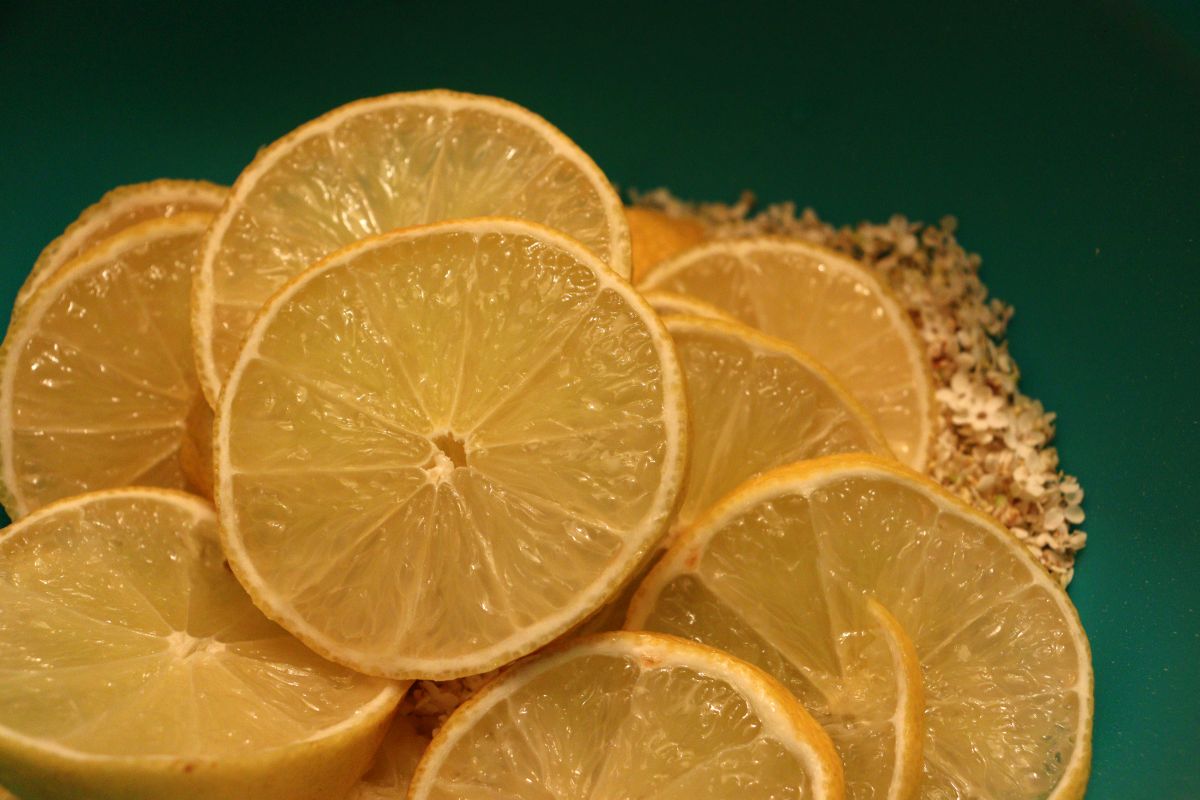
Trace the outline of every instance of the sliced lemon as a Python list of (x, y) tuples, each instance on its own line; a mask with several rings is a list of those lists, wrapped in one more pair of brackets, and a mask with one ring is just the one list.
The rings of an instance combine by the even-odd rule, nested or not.
[(680, 217), (671, 216), (660, 210), (636, 206), (625, 209), (630, 233), (633, 276), (634, 280), (640, 280), (655, 266), (704, 241), (706, 234), (704, 227), (697, 221)]
[(689, 296), (661, 290), (643, 291), (643, 297), (660, 316), (683, 315), (719, 320), (732, 323), (737, 323), (736, 319), (710, 304)]
[(892, 455), (871, 417), (826, 369), (793, 347), (740, 324), (683, 316), (671, 316), (664, 322), (673, 339), (685, 379), (692, 426), (691, 459), (681, 507), (673, 523), (670, 539), (691, 525), (719, 499), (753, 475), (781, 465), (837, 453), (863, 452)]
[(576, 238), (624, 277), (630, 275), (629, 233), (619, 198), (595, 163), (560, 131), (532, 112), (501, 99), (443, 91), (392, 94), (347, 104), (305, 124), (260, 152), (239, 177), (208, 238), (195, 286), (194, 319), (197, 366), (206, 395), (213, 406), (254, 314), (277, 288), (315, 261), (342, 246), (390, 229), (452, 219), (500, 214), (539, 222)]
[(692, 295), (767, 333), (794, 344), (826, 366), (875, 418), (897, 458), (915, 469), (924, 470), (929, 457), (935, 418), (932, 373), (916, 330), (896, 300), (868, 269), (844, 256), (804, 241), (768, 238), (717, 241), (693, 249), (655, 269), (645, 280), (642, 290), (661, 289)]
[(659, 541), (674, 507), (685, 463), (686, 403), (673, 345), (660, 320), (632, 288), (583, 246), (545, 227), (514, 220), (486, 218), (398, 231), (346, 248), (302, 274), (264, 308), (242, 350), (218, 409), (215, 444), (217, 503), (230, 562), (261, 608), (319, 652), (364, 672), (392, 677), (450, 678), (482, 673), (524, 655), (563, 633), (603, 603)]
[(127, 488), (82, 495), (55, 503), (0, 531), (0, 781), (22, 797), (58, 799), (262, 798), (327, 800), (347, 793), (367, 767), (401, 693), (399, 685), (355, 673), (321, 659), (263, 616), (229, 573), (218, 544), (216, 518), (208, 503), (187, 494), (157, 489)]
[[(662, 546), (667, 546), (718, 500), (752, 475), (782, 465), (834, 453), (865, 452), (891, 455), (873, 420), (825, 369), (793, 347), (738, 323), (680, 315), (668, 315), (664, 322), (673, 339), (685, 379), (691, 424), (690, 461), (680, 506)], [(652, 565), (648, 562), (620, 593), (577, 631), (581, 634), (621, 628), (634, 592)], [(646, 296), (652, 305), (662, 297)]]
[(846, 596), (870, 596), (888, 610), (914, 645), (923, 670), (926, 705), (922, 798), (991, 797), (1064, 800), (1083, 797), (1090, 765), (1093, 704), (1090, 652), (1078, 615), (1065, 594), (1009, 532), (920, 476), (884, 460), (861, 456), (836, 456), (776, 470), (750, 482), (727, 497), (669, 553), (635, 598), (629, 622), (698, 637), (769, 661), (769, 670), (799, 692), (806, 679), (820, 695), (819, 670), (835, 675), (842, 657), (830, 645), (843, 624)]
[(803, 591), (790, 586), (791, 572), (808, 565), (790, 561), (785, 565), (767, 561), (795, 555), (765, 543), (727, 542), (724, 530), (701, 542), (688, 538), (689, 547), (670, 552), (642, 585), (632, 602), (626, 628), (678, 635), (716, 647), (764, 669), (781, 681), (827, 731), (840, 755), (845, 770), (846, 796), (852, 800), (909, 800), (916, 797), (922, 770), (923, 702), (920, 665), (913, 644), (892, 615), (876, 602), (832, 587), (821, 597), (823, 615), (814, 612)]
[(410, 717), (399, 713), (394, 718), (370, 768), (345, 800), (403, 800), (407, 797), (409, 786), (419, 761), (430, 741), (429, 737), (420, 733)]
[(589, 637), (530, 659), (511, 669), (454, 712), (436, 736), (418, 767), (409, 800), (482, 800), (486, 798), (655, 798), (663, 800), (727, 797), (832, 800), (843, 797), (842, 771), (829, 738), (787, 691), (761, 670), (719, 651), (673, 637), (623, 632)]
[(163, 179), (119, 187), (108, 192), (98, 201), (89, 207), (57, 238), (44, 248), (16, 297), (15, 306), (21, 306), (61, 266), (104, 239), (138, 223), (188, 212), (214, 212), (223, 204), (228, 192), (228, 188), (202, 181)]
[(14, 519), (51, 501), (87, 491), (134, 484), (187, 488), (179, 457), (189, 413), (200, 397), (192, 360), (188, 307), (189, 289), (198, 246), (211, 214), (186, 213), (136, 224), (107, 239), (61, 267), (14, 315), (0, 357), (0, 464), (4, 507)]

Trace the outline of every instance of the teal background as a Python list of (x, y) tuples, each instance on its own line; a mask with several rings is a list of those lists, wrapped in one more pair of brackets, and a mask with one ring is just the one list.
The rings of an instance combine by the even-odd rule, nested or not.
[(351, 99), (397, 90), (442, 87), (502, 95), (540, 112), (578, 141), (621, 188), (668, 186), (686, 198), (732, 200), (746, 187), (765, 201), (795, 199), (839, 224), (903, 213), (925, 220), (956, 214), (965, 246), (984, 255), (984, 281), (1018, 310), (1010, 335), (1026, 391), (1060, 414), (1058, 442), (1065, 465), (1086, 487), (1089, 542), (1071, 591), (1093, 643), (1097, 710), (1091, 800), (1200, 798), (1200, 503), (1194, 458), (1200, 450), (1200, 329), (1195, 318), (1200, 285), (1200, 7), (1184, 0), (1147, 4), (1062, 2), (719, 5), (667, 4), (447, 4), (346, 1), (325, 8), (294, 3), (0, 3), (0, 303), (6, 309), (41, 247), (108, 188), (157, 177), (194, 177), (229, 183), (260, 147), (312, 116)]

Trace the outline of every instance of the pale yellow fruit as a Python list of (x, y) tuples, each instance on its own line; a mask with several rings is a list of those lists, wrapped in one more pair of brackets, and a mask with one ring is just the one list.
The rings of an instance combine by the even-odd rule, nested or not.
[(644, 298), (660, 316), (682, 315), (713, 319), (733, 323), (738, 323), (736, 319), (712, 305), (686, 295), (660, 290), (642, 291)]
[(400, 227), (486, 215), (508, 215), (547, 225), (580, 241), (619, 274), (630, 276), (629, 233), (620, 199), (594, 162), (561, 132), (534, 113), (502, 99), (442, 91), (391, 94), (350, 103), (305, 124), (261, 151), (238, 179), (208, 238), (195, 285), (194, 320), (198, 371), (207, 397), (213, 406), (254, 315), (275, 290), (321, 257), (363, 238)]
[(668, 290), (694, 296), (771, 335), (790, 342), (828, 368), (875, 418), (897, 458), (915, 469), (925, 470), (932, 445), (935, 417), (932, 375), (923, 345), (904, 309), (869, 269), (843, 255), (803, 241), (767, 237), (714, 242), (695, 248), (656, 268), (639, 287), (645, 290)]
[(98, 201), (86, 209), (62, 234), (43, 249), (16, 298), (15, 305), (20, 306), (64, 264), (104, 239), (138, 223), (189, 212), (214, 212), (223, 204), (228, 192), (228, 188), (202, 181), (163, 179), (119, 187), (108, 192)]
[(363, 676), (321, 659), (259, 613), (230, 573), (219, 548), (216, 517), (206, 501), (179, 492), (134, 487), (87, 494), (53, 503), (0, 532), (0, 733), (0, 780), (24, 800), (227, 800), (324, 800), (345, 795), (367, 767), (402, 691), (396, 684)]
[[(691, 423), (690, 462), (681, 504), (662, 546), (667, 546), (724, 495), (750, 477), (777, 466), (835, 453), (864, 452), (891, 455), (873, 420), (825, 369), (791, 346), (738, 323), (671, 314), (664, 321), (672, 337), (684, 375)], [(621, 628), (633, 592), (650, 567), (648, 563), (620, 594), (580, 629), (580, 634)]]
[[(822, 626), (790, 627), (780, 611), (792, 608), (794, 588), (774, 574), (795, 567), (766, 561), (787, 556), (768, 547), (747, 547), (741, 558), (721, 559), (731, 548), (722, 540), (709, 539), (704, 545), (691, 539), (692, 546), (669, 553), (638, 590), (626, 627), (675, 634), (719, 648), (768, 671), (784, 684), (828, 732), (843, 762), (848, 800), (911, 800), (917, 796), (921, 776), (924, 702), (920, 664), (913, 644), (894, 617), (875, 600), (829, 587), (825, 591), (827, 618)], [(756, 625), (764, 616), (770, 621), (760, 630)], [(746, 596), (747, 589), (758, 591), (752, 600)]]
[(787, 691), (761, 670), (717, 650), (672, 637), (623, 632), (585, 638), (532, 658), (510, 670), (456, 710), (437, 734), (418, 767), (409, 800), (463, 800), (615, 798), (654, 798), (661, 800), (712, 798), (840, 800), (843, 796), (842, 771), (829, 738)]
[(63, 266), (15, 311), (0, 357), (0, 472), (5, 508), (14, 519), (53, 500), (88, 491), (135, 484), (188, 488), (179, 460), (189, 412), (200, 396), (192, 362), (188, 302), (191, 273), (210, 214), (186, 213), (136, 224), (109, 238)]
[(409, 786), (419, 761), (430, 741), (429, 737), (420, 733), (410, 717), (399, 713), (394, 719), (377, 752), (372, 766), (345, 800), (403, 800), (407, 797)]
[[(993, 797), (1009, 800), (1073, 800), (1083, 796), (1090, 765), (1093, 707), (1091, 653), (1077, 614), (1066, 594), (1008, 531), (918, 475), (886, 460), (859, 455), (835, 456), (773, 471), (753, 480), (727, 497), (669, 552), (635, 597), (629, 623), (721, 644), (768, 669), (818, 710), (829, 697), (822, 685), (850, 665), (840, 634), (863, 627), (847, 616), (862, 606), (856, 599), (871, 598), (888, 611), (914, 646), (923, 671), (925, 699), (922, 798)], [(868, 684), (862, 696), (879, 697), (879, 691)]]
[(664, 322), (673, 339), (685, 379), (692, 428), (690, 465), (680, 509), (672, 525), (670, 539), (689, 527), (717, 501), (751, 476), (778, 466), (836, 453), (864, 452), (890, 456), (889, 450), (872, 418), (826, 369), (792, 346), (740, 324), (683, 316), (671, 316)]
[(674, 348), (661, 321), (630, 286), (583, 246), (547, 228), (515, 220), (484, 218), (397, 231), (343, 249), (296, 278), (262, 310), (237, 361), (216, 416), (217, 503), (230, 562), (261, 608), (320, 653), (364, 672), (398, 678), (446, 678), (480, 674), (532, 651), (570, 629), (610, 597), (660, 540), (676, 502), (685, 466), (686, 404)]
[(631, 242), (632, 264), (632, 274), (635, 281), (641, 280), (655, 266), (704, 241), (706, 237), (705, 227), (694, 220), (672, 216), (655, 209), (634, 206), (626, 209), (626, 217), (628, 222)]

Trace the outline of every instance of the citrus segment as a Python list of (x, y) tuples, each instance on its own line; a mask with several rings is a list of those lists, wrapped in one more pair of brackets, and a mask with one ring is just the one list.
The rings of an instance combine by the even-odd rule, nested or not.
[(228, 190), (224, 187), (202, 181), (163, 179), (119, 187), (108, 192), (98, 201), (86, 209), (62, 234), (43, 249), (15, 299), (15, 307), (20, 307), (63, 265), (106, 238), (138, 223), (190, 212), (215, 212), (225, 200)]
[(919, 797), (1081, 798), (1089, 770), (1092, 710), (1092, 675), (1088, 643), (1071, 602), (1010, 533), (921, 477), (885, 460), (858, 455), (831, 457), (777, 470), (751, 481), (727, 497), (667, 555), (634, 599), (629, 622), (696, 637), (758, 660), (821, 713), (820, 674), (836, 675), (844, 660), (833, 645), (838, 631), (860, 629), (845, 615), (869, 596), (887, 610), (912, 642), (924, 676), (925, 711), (924, 772)]
[(264, 149), (239, 177), (208, 238), (197, 277), (195, 301), (196, 360), (206, 395), (213, 405), (255, 313), (275, 290), (321, 257), (360, 239), (396, 228), (452, 219), (501, 214), (539, 222), (574, 237), (624, 277), (630, 274), (628, 228), (618, 196), (591, 159), (559, 131), (536, 114), (501, 99), (442, 91), (428, 91), (381, 96), (344, 105), (306, 124)]
[(916, 469), (924, 469), (929, 456), (935, 412), (931, 372), (920, 339), (903, 309), (868, 269), (841, 254), (798, 240), (759, 238), (713, 242), (688, 251), (655, 269), (643, 282), (643, 290), (662, 289), (691, 295), (724, 310), (739, 320), (793, 344), (828, 368), (875, 418), (897, 458)]
[(64, 266), (16, 311), (4, 343), (0, 379), (0, 451), (5, 507), (14, 519), (51, 501), (90, 490), (135, 484), (186, 488), (179, 456), (189, 411), (200, 396), (193, 368), (188, 311), (189, 285), (199, 243), (211, 216), (203, 213), (188, 213), (141, 223), (116, 234)]
[(683, 473), (686, 420), (682, 381), (668, 334), (636, 292), (581, 245), (538, 225), (492, 218), (422, 227), (378, 236), (333, 255), (295, 280), (261, 312), (231, 377), (216, 418), (217, 502), (230, 561), (261, 607), (321, 653), (366, 672), (394, 677), (448, 678), (482, 673), (546, 644), (599, 606), (658, 542), (674, 506)]
[(260, 797), (317, 800), (347, 792), (366, 767), (401, 692), (394, 684), (362, 676), (319, 658), (256, 610), (224, 564), (211, 507), (196, 497), (164, 490), (129, 487), (62, 499), (0, 532), (0, 725), (0, 780), (21, 796), (48, 798)]
[(828, 738), (784, 688), (760, 670), (716, 650), (671, 637), (624, 632), (585, 638), (515, 666), (454, 712), (432, 742), (417, 770), (410, 793), (411, 800), (513, 799), (524, 798), (635, 797), (677, 800), (712, 797), (835, 799), (843, 796), (841, 769)]

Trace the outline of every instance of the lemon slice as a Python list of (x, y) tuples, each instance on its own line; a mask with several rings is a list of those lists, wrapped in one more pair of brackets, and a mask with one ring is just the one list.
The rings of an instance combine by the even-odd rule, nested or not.
[(922, 798), (1001, 797), (1011, 800), (1082, 798), (1090, 765), (1093, 702), (1090, 651), (1076, 612), (1066, 595), (1009, 532), (927, 480), (885, 460), (860, 455), (831, 457), (770, 472), (730, 494), (666, 556), (635, 598), (629, 623), (683, 634), (748, 655), (803, 695), (806, 679), (819, 693), (819, 669), (832, 675), (843, 661), (830, 645), (844, 628), (846, 597), (868, 596), (888, 610), (914, 645), (923, 671), (926, 703)]
[(661, 290), (643, 291), (643, 297), (660, 316), (679, 315), (691, 316), (718, 320), (736, 324), (737, 320), (714, 306), (686, 295)]
[(119, 187), (108, 192), (98, 201), (89, 207), (57, 238), (42, 251), (16, 297), (15, 306), (20, 307), (61, 266), (104, 239), (140, 222), (191, 212), (215, 212), (225, 200), (228, 190), (224, 187), (202, 181), (164, 179)]
[(934, 431), (935, 411), (931, 370), (916, 331), (898, 302), (867, 268), (837, 253), (802, 241), (768, 238), (718, 241), (695, 248), (655, 269), (645, 280), (642, 290), (661, 289), (692, 295), (769, 334), (792, 343), (827, 367), (876, 419), (896, 457), (915, 469), (923, 470), (927, 464)]
[(0, 357), (0, 464), (4, 506), (13, 519), (59, 498), (91, 490), (137, 484), (187, 488), (179, 458), (189, 412), (201, 398), (193, 367), (188, 310), (189, 288), (197, 250), (211, 214), (186, 213), (137, 224), (107, 239), (60, 268), (14, 315)]
[(87, 798), (262, 798), (326, 800), (346, 794), (367, 767), (401, 693), (396, 684), (359, 675), (321, 659), (260, 614), (227, 569), (218, 543), (216, 518), (209, 504), (190, 495), (160, 489), (126, 488), (60, 500), (0, 532), (0, 781), (18, 795), (56, 800)]
[(511, 669), (458, 709), (437, 734), (418, 767), (409, 800), (481, 800), (485, 798), (655, 798), (659, 800), (695, 800), (699, 798), (804, 798), (834, 800), (844, 797), (841, 768), (828, 737), (787, 691), (762, 671), (724, 653), (673, 637), (625, 632), (590, 637), (533, 658)]
[(399, 713), (394, 718), (370, 768), (346, 800), (404, 800), (407, 796), (409, 786), (419, 761), (430, 741), (429, 737), (420, 733), (410, 717)]
[(910, 800), (916, 796), (922, 771), (923, 703), (920, 665), (912, 642), (896, 620), (878, 602), (834, 588), (822, 597), (824, 615), (816, 614), (789, 583), (791, 571), (804, 566), (793, 562), (780, 566), (770, 560), (792, 556), (763, 542), (741, 543), (720, 530), (702, 542), (688, 537), (688, 544), (665, 557), (639, 589), (631, 605), (626, 628), (675, 634), (716, 647), (770, 672), (797, 697), (831, 737), (844, 765), (847, 798), (851, 800)]
[(640, 280), (655, 266), (704, 241), (706, 234), (704, 227), (697, 221), (680, 217), (675, 217), (655, 209), (634, 206), (626, 209), (626, 216), (630, 232), (633, 276), (634, 280)]
[[(673, 339), (685, 379), (691, 424), (690, 461), (680, 506), (662, 546), (668, 546), (718, 500), (752, 475), (782, 465), (834, 453), (865, 452), (891, 455), (871, 418), (826, 370), (793, 347), (738, 323), (671, 314), (664, 321)], [(653, 562), (645, 564), (616, 597), (578, 629), (579, 635), (621, 628), (633, 594)], [(664, 297), (653, 292), (646, 298), (652, 305)]]
[(837, 453), (864, 452), (891, 455), (873, 420), (827, 370), (790, 345), (739, 324), (674, 315), (665, 320), (685, 376), (692, 428), (690, 469), (684, 486), (682, 504), (672, 525), (671, 538), (677, 536), (724, 495), (755, 474), (785, 464)]
[(194, 306), (198, 371), (207, 397), (213, 406), (254, 314), (277, 288), (315, 261), (342, 246), (390, 229), (452, 219), (501, 214), (538, 222), (573, 236), (623, 276), (630, 276), (629, 232), (619, 197), (594, 162), (562, 133), (534, 113), (504, 100), (443, 90), (388, 95), (347, 104), (307, 123), (263, 150), (239, 177), (209, 236), (196, 282)]
[(550, 229), (515, 220), (488, 218), (395, 231), (346, 248), (302, 274), (264, 308), (242, 350), (218, 409), (215, 444), (217, 503), (230, 562), (260, 607), (320, 653), (364, 672), (392, 677), (448, 678), (479, 674), (532, 651), (570, 628), (604, 602), (659, 541), (675, 503), (685, 462), (686, 404), (674, 347), (657, 316), (632, 288), (585, 248)]

